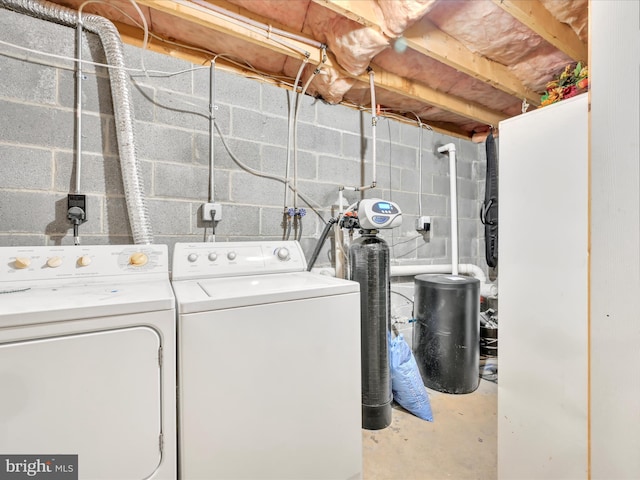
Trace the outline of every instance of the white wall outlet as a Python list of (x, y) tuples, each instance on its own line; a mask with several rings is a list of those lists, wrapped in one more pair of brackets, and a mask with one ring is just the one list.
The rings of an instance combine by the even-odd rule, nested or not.
[(416, 230), (419, 232), (429, 232), (431, 228), (431, 218), (428, 216), (422, 216), (416, 219)]
[(222, 218), (222, 208), (221, 204), (217, 203), (203, 203), (202, 206), (202, 221), (220, 221)]

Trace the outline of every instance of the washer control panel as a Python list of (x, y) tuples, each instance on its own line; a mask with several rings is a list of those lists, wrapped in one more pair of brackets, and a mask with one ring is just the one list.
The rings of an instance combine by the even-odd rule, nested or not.
[(179, 280), (214, 277), (291, 272), (306, 270), (306, 259), (298, 241), (262, 241), (258, 242), (226, 242), (204, 243), (175, 243), (172, 271), (172, 280)]
[(166, 245), (94, 245), (92, 246), (46, 246), (0, 247), (0, 282), (33, 281), (121, 275), (130, 275), (156, 273), (168, 275), (168, 250)]

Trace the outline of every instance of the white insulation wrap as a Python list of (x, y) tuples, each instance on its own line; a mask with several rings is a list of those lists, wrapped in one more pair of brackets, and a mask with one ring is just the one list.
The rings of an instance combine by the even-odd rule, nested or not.
[[(107, 61), (113, 68), (109, 70), (109, 74), (116, 128), (116, 133), (126, 202), (133, 239), (136, 244), (149, 244), (154, 241), (146, 207), (139, 163), (136, 156), (133, 127), (133, 118), (128, 76), (125, 70), (124, 56), (120, 36), (112, 22), (101, 16), (90, 14), (82, 14), (81, 19), (83, 27), (88, 31), (97, 34), (101, 41)], [(0, 0), (0, 6), (41, 19), (73, 27), (78, 24), (78, 12), (44, 0)]]

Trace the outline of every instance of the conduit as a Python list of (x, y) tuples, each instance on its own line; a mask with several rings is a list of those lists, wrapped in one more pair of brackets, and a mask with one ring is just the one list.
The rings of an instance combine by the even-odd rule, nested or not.
[(370, 85), (371, 105), (371, 111), (372, 117), (371, 121), (372, 127), (372, 181), (370, 185), (356, 186), (346, 186), (342, 185), (338, 187), (340, 198), (342, 198), (342, 190), (353, 191), (363, 191), (375, 188), (377, 184), (376, 162), (377, 156), (376, 147), (377, 139), (376, 135), (377, 119), (375, 90), (374, 77), (375, 75), (373, 70), (370, 66), (368, 69)]
[(215, 175), (214, 173), (215, 161), (214, 137), (215, 125), (215, 57), (210, 60), (209, 83), (209, 203), (215, 203)]
[(135, 154), (131, 97), (129, 89), (129, 80), (125, 70), (124, 55), (118, 31), (110, 21), (101, 16), (83, 13), (42, 0), (0, 0), (0, 5), (12, 10), (38, 18), (72, 27), (76, 27), (80, 21), (87, 31), (97, 34), (101, 41), (108, 64), (114, 67), (110, 72), (110, 80), (118, 146), (126, 204), (134, 242), (138, 244), (149, 244), (154, 241), (145, 201), (139, 163)]
[(452, 142), (436, 149), (440, 153), (448, 153), (449, 158), (450, 174), (449, 172), (450, 180), (451, 214), (451, 251), (452, 275), (458, 275), (458, 229), (457, 206), (457, 181), (456, 158), (456, 151), (455, 146)]

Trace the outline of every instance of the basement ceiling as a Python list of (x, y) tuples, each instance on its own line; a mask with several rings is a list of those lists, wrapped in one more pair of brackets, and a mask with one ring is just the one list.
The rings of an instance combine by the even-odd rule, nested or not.
[(309, 84), (306, 93), (332, 104), (341, 103), (367, 109), (371, 104), (369, 67), (373, 72), (376, 98), (381, 114), (399, 117), (414, 122), (420, 121), (436, 130), (479, 141), (501, 120), (520, 114), (524, 108), (536, 108), (547, 83), (572, 62), (588, 60), (588, 0), (178, 0), (136, 0), (139, 13), (130, 0), (87, 2), (83, 0), (54, 0), (59, 4), (76, 9), (84, 2), (83, 12), (103, 15), (115, 23), (125, 42), (142, 46), (143, 32), (140, 12), (145, 17), (149, 33), (147, 48), (206, 65), (216, 54), (216, 64), (255, 78), (257, 72), (267, 81), (291, 88), (301, 66), (305, 65), (298, 85), (301, 90), (316, 69), (321, 71)]

